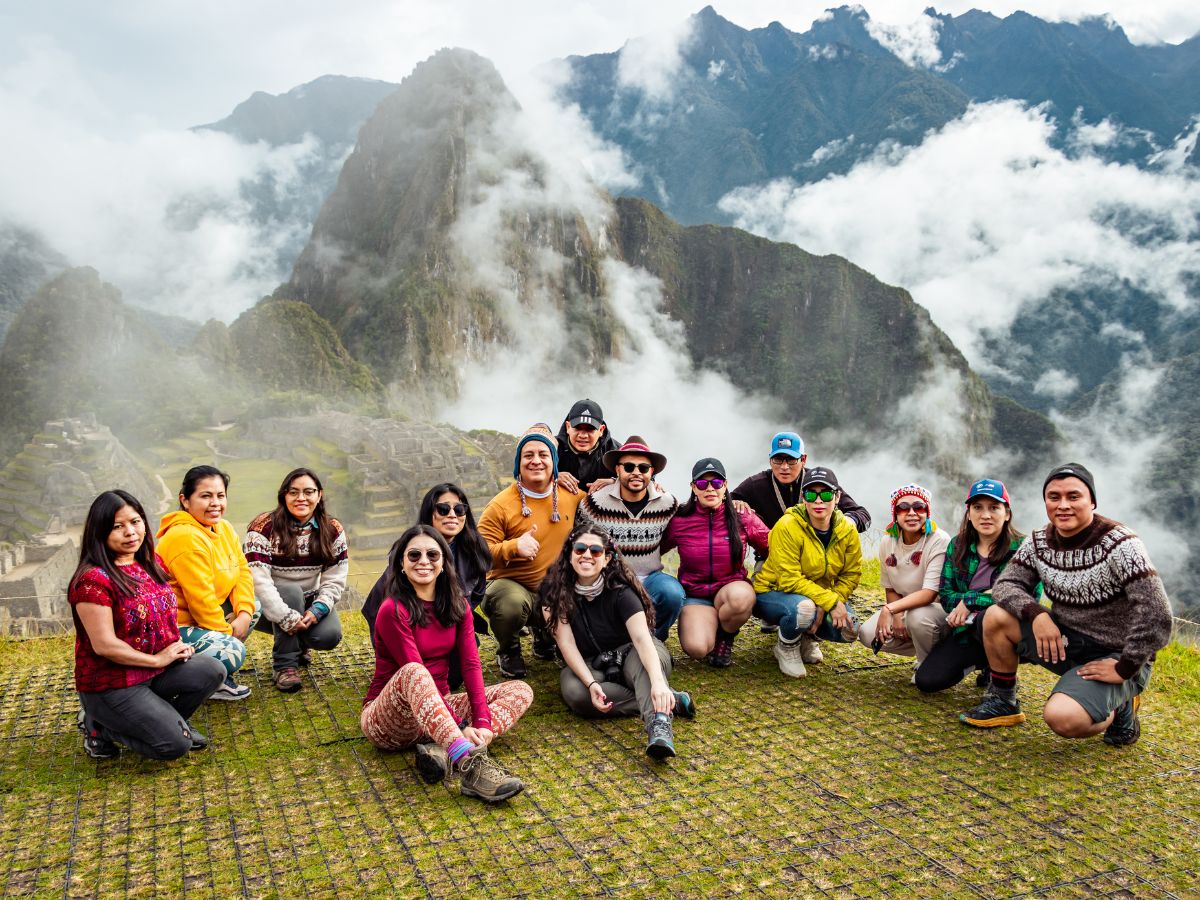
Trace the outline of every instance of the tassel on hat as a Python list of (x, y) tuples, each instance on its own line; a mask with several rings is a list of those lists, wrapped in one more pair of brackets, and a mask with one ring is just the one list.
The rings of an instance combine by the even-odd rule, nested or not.
[(551, 522), (558, 523), (561, 519), (558, 509), (557, 480), (558, 476), (558, 450), (556, 438), (547, 424), (539, 422), (532, 425), (524, 432), (517, 444), (514, 459), (513, 476), (516, 481), (521, 504), (522, 515), (527, 517), (533, 514), (527, 503), (524, 487), (520, 480), (520, 460), (523, 447), (531, 440), (542, 441), (549, 449), (552, 461), (552, 470), (551, 487), (552, 507)]

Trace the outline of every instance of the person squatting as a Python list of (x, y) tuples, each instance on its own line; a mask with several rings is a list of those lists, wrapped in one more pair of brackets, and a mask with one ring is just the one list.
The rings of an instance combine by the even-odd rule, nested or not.
[[(650, 758), (675, 757), (675, 721), (698, 715), (694, 697), (669, 685), (675, 663), (665, 644), (674, 625), (684, 656), (722, 670), (732, 665), (738, 635), (752, 615), (777, 636), (773, 650), (781, 675), (799, 679), (823, 660), (822, 643), (860, 643), (876, 652), (913, 658), (911, 681), (921, 693), (941, 692), (973, 673), (983, 695), (959, 720), (980, 729), (1024, 723), (1017, 687), (1019, 664), (1037, 664), (1059, 676), (1042, 710), (1045, 723), (1058, 735), (1130, 746), (1141, 736), (1138, 712), (1157, 651), (1169, 643), (1172, 619), (1168, 597), (1142, 542), (1129, 527), (1098, 514), (1096, 481), (1085, 466), (1069, 462), (1050, 471), (1041, 487), (1047, 521), (1026, 536), (1015, 528), (1010, 495), (1003, 481), (984, 477), (968, 487), (954, 534), (934, 521), (932, 492), (917, 483), (898, 486), (889, 496), (891, 516), (878, 550), (884, 605), (860, 623), (853, 599), (862, 575), (861, 535), (872, 521), (827, 465), (809, 466), (804, 441), (793, 431), (771, 439), (766, 468), (732, 488), (723, 462), (705, 455), (692, 464), (687, 496), (676, 498), (657, 481), (669, 461), (639, 434), (618, 443), (595, 400), (573, 404), (557, 433), (544, 423), (532, 424), (515, 443), (512, 484), (488, 501), (477, 519), (466, 493), (451, 482), (434, 485), (421, 501), (418, 520), (397, 539), (363, 607), (376, 660), (359, 719), (363, 736), (381, 752), (413, 748), (417, 773), (430, 784), (456, 775), (461, 793), (493, 804), (517, 795), (525, 784), (489, 755), (493, 743), (515, 727), (534, 702), (521, 640), (528, 634), (535, 659), (561, 662), (559, 689), (564, 707), (582, 718), (640, 716)], [(153, 536), (140, 500), (120, 489), (101, 493), (89, 508), (68, 596), (76, 632), (74, 675), (85, 752), (94, 759), (115, 757), (122, 747), (153, 759), (174, 759), (210, 745), (189, 720), (204, 701), (245, 702), (252, 690), (237, 681), (251, 631), (264, 631), (272, 640), (272, 685), (284, 694), (301, 691), (314, 653), (335, 649), (343, 635), (336, 607), (348, 584), (349, 550), (345, 528), (328, 512), (321, 478), (309, 468), (296, 468), (280, 482), (276, 506), (251, 520), (242, 543), (226, 517), (230, 476), (210, 465), (185, 472), (177, 503)], [(479, 652), (482, 639), (494, 640), (500, 683), (486, 684)], [(665, 571), (663, 553), (678, 551), (677, 574)]]

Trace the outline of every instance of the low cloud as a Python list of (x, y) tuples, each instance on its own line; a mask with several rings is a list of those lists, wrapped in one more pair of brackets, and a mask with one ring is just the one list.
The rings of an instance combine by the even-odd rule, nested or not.
[(673, 99), (677, 83), (682, 74), (684, 65), (684, 52), (694, 33), (695, 17), (688, 17), (672, 28), (667, 28), (627, 41), (619, 52), (617, 70), (617, 85), (620, 90), (640, 92), (648, 103), (667, 104)]
[(928, 135), (918, 147), (886, 144), (848, 173), (803, 186), (789, 179), (733, 191), (719, 205), (739, 226), (774, 239), (793, 242), (811, 252), (843, 255), (887, 282), (907, 287), (977, 367), (1004, 369), (1004, 361), (985, 357), (982, 341), (986, 333), (1004, 333), (1022, 310), (1062, 289), (1105, 289), (1126, 283), (1154, 297), (1164, 311), (1194, 309), (1189, 284), (1200, 272), (1195, 223), (1200, 213), (1200, 181), (1186, 166), (1165, 164), (1154, 172), (1112, 163), (1090, 154), (1070, 155), (1052, 146), (1054, 123), (1044, 110), (1004, 101), (972, 106), (963, 117)]
[(935, 17), (924, 13), (911, 22), (900, 26), (869, 18), (865, 23), (868, 33), (909, 67), (933, 68), (941, 62), (942, 54), (938, 43), (942, 22)]

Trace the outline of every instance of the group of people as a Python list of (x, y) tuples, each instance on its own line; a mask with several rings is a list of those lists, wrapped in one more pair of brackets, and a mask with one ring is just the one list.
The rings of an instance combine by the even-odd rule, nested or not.
[[(524, 784), (489, 757), (488, 745), (515, 725), (533, 701), (521, 639), (528, 633), (535, 658), (562, 661), (558, 685), (565, 707), (584, 717), (641, 716), (651, 758), (675, 756), (673, 720), (697, 715), (693, 697), (670, 687), (673, 661), (665, 643), (674, 624), (683, 653), (720, 669), (731, 665), (737, 636), (752, 615), (777, 634), (774, 651), (781, 673), (797, 679), (822, 660), (821, 642), (860, 642), (875, 652), (914, 657), (912, 681), (921, 692), (940, 692), (975, 671), (983, 698), (959, 719), (985, 729), (1024, 722), (1016, 690), (1018, 662), (1038, 663), (1061, 676), (1043, 710), (1047, 725), (1066, 738), (1101, 734), (1110, 745), (1131, 745), (1141, 733), (1137, 712), (1156, 652), (1171, 636), (1170, 602), (1139, 538), (1125, 526), (1097, 514), (1094, 478), (1075, 462), (1053, 469), (1042, 485), (1048, 523), (1026, 537), (1015, 529), (1009, 491), (998, 479), (979, 479), (968, 490), (958, 531), (952, 537), (933, 520), (931, 491), (917, 484), (902, 485), (890, 497), (891, 519), (878, 549), (884, 605), (860, 624), (851, 601), (863, 573), (860, 535), (872, 522), (827, 466), (810, 466), (799, 434), (782, 431), (771, 440), (767, 468), (731, 488), (723, 462), (707, 456), (692, 465), (688, 496), (680, 502), (658, 483), (668, 459), (640, 436), (613, 440), (598, 403), (583, 399), (572, 407), (557, 434), (541, 422), (519, 436), (511, 484), (490, 500), (477, 521), (463, 489), (445, 482), (426, 492), (415, 524), (400, 536), (363, 607), (377, 661), (359, 720), (364, 736), (381, 750), (415, 747), (417, 772), (430, 783), (457, 773), (462, 794), (494, 803), (516, 795)], [(68, 591), (77, 630), (75, 675), (85, 750), (97, 759), (117, 754), (119, 744), (154, 758), (175, 758), (209, 743), (188, 719), (205, 699), (242, 700), (251, 692), (235, 680), (252, 628), (273, 634), (272, 681), (280, 692), (298, 691), (312, 651), (333, 649), (342, 638), (336, 607), (348, 580), (346, 531), (327, 512), (319, 476), (304, 467), (288, 473), (278, 491), (276, 509), (252, 520), (243, 546), (224, 517), (229, 477), (214, 467), (196, 466), (184, 476), (177, 511), (164, 516), (154, 542), (138, 499), (116, 489), (95, 499), (85, 524), (79, 565)], [(503, 682), (485, 685), (478, 647), (491, 634)], [(677, 550), (678, 575), (665, 572), (662, 556)]]

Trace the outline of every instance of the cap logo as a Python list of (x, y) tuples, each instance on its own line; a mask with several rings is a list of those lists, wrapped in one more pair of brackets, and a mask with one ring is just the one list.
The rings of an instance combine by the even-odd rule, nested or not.
[(779, 441), (778, 446), (781, 448), (791, 448), (792, 444), (790, 439), (785, 438)]

